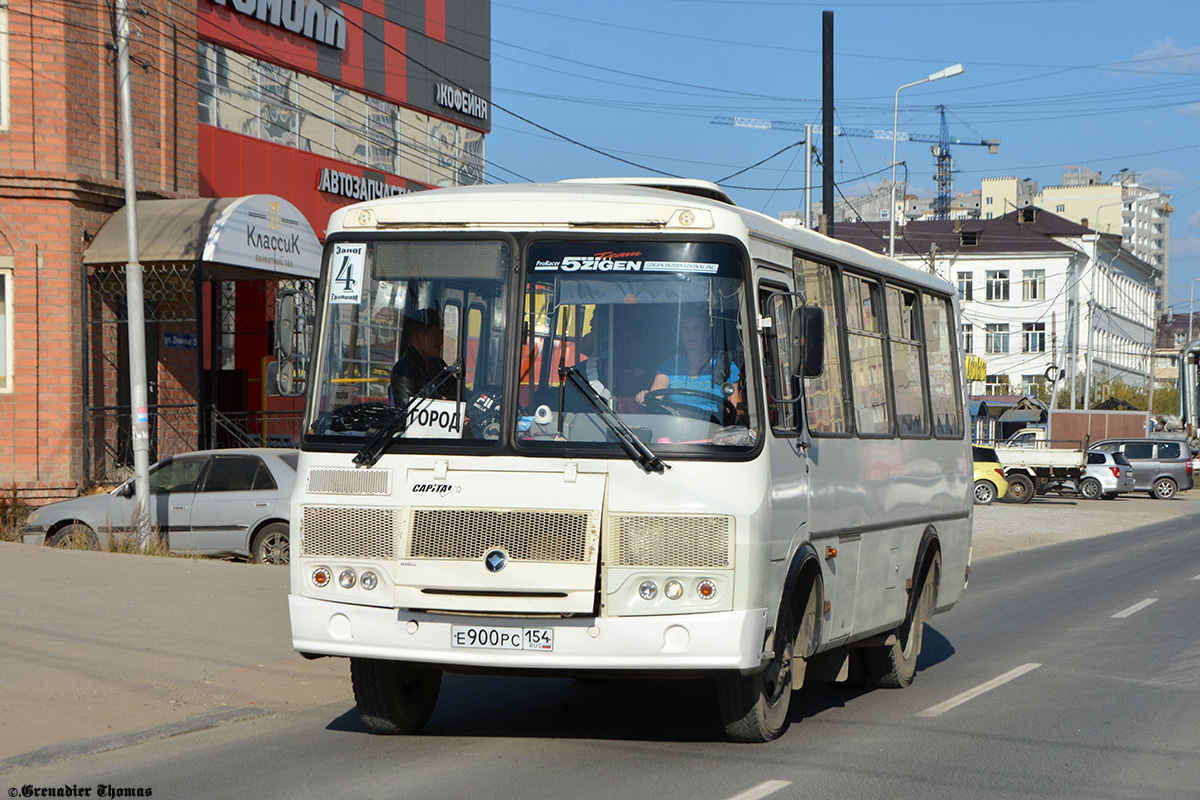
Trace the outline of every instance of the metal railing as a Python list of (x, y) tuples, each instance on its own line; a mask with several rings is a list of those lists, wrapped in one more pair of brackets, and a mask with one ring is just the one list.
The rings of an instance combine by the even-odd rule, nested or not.
[[(198, 418), (196, 404), (163, 405), (149, 407), (151, 461), (199, 449), (218, 449), (240, 447), (297, 447), (299, 443), (302, 411), (223, 412), (211, 407), (206, 412), (206, 441), (198, 443)], [(133, 476), (133, 456), (131, 432), (131, 406), (106, 406), (89, 409), (87, 445), (85, 451), (85, 473), (93, 485), (113, 485)]]

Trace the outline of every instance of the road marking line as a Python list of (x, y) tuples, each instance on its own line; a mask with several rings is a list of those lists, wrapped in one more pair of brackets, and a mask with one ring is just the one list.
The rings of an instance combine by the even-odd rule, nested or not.
[(1190, 580), (1196, 581), (1200, 581), (1200, 575), (1198, 575), (1194, 577)]
[(987, 682), (918, 713), (917, 716), (928, 717), (936, 717), (954, 708), (1019, 677), (1041, 666), (1039, 663), (1027, 663)]
[(771, 780), (754, 787), (731, 797), (727, 800), (759, 800), (791, 785), (792, 782), (781, 780)]
[(1130, 617), (1135, 613), (1153, 604), (1158, 599), (1154, 598), (1150, 598), (1142, 601), (1124, 610), (1112, 615), (1112, 619), (1120, 619)]

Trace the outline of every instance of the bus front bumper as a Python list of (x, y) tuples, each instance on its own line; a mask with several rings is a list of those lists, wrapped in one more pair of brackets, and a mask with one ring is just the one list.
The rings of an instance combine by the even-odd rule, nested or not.
[[(374, 658), (485, 669), (608, 670), (654, 671), (752, 669), (760, 667), (767, 622), (767, 609), (677, 615), (555, 619), (433, 614), (338, 603), (288, 595), (294, 649), (303, 654)], [(551, 629), (553, 650), (492, 649), (452, 646), (452, 629), (452, 628)]]

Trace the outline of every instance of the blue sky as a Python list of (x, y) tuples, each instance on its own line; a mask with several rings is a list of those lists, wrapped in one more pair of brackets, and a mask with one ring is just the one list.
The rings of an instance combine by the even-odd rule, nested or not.
[[(1065, 165), (1088, 166), (1108, 178), (1125, 167), (1140, 174), (1143, 183), (1162, 186), (1172, 197), (1169, 304), (1179, 313), (1187, 312), (1192, 280), (1200, 277), (1200, 9), (1190, 0), (1149, 3), (1102, 0), (962, 0), (958, 2), (791, 2), (784, 0), (609, 0), (599, 3), (497, 0), (492, 3), (493, 129), (486, 142), (489, 182), (552, 181), (572, 177), (672, 174), (723, 182), (740, 204), (773, 215), (801, 207), (804, 167), (802, 133), (712, 125), (717, 116), (741, 116), (800, 123), (820, 123), (822, 10), (834, 10), (835, 104), (839, 126), (891, 129), (895, 89), (954, 63), (964, 63), (964, 74), (902, 91), (899, 130), (936, 136), (939, 104), (947, 106), (950, 133), (963, 139), (1000, 139), (998, 155), (976, 146), (955, 146), (955, 191), (972, 191), (984, 177), (1013, 176), (1059, 186)], [(835, 142), (836, 178), (848, 196), (889, 175), (890, 141), (840, 136)], [(927, 144), (899, 142), (898, 160), (908, 163), (910, 193), (932, 198), (934, 163)], [(759, 167), (739, 172), (783, 150)]]

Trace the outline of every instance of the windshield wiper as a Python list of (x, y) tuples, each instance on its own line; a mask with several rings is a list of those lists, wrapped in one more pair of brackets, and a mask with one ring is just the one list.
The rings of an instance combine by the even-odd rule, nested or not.
[(653, 472), (660, 474), (671, 468), (650, 450), (615, 412), (611, 410), (603, 398), (574, 367), (560, 367), (559, 373), (561, 377), (569, 379), (573, 384), (595, 409), (603, 422), (612, 430), (622, 447), (633, 461), (647, 473)]
[(461, 367), (461, 361), (457, 361), (446, 366), (416, 391), (404, 410), (394, 408), (395, 412), (362, 447), (353, 460), (356, 467), (364, 468), (373, 466), (387, 449), (396, 436), (406, 429), (407, 421), (413, 412), (420, 410), (419, 405), (422, 401), (432, 402), (434, 394), (448, 381), (459, 374)]

